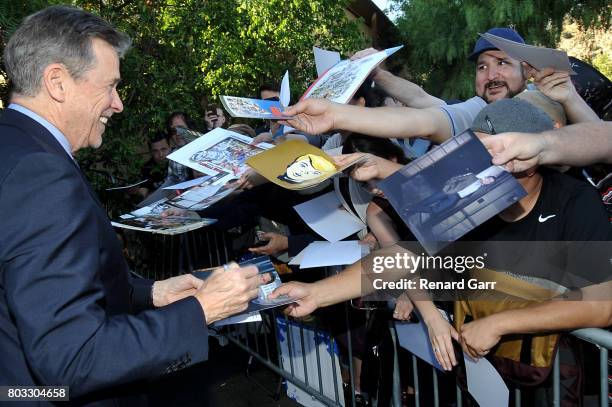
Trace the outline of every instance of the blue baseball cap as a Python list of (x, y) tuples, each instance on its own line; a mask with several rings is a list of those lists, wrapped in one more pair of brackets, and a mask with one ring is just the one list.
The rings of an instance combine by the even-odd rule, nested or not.
[[(524, 39), (514, 30), (510, 28), (503, 28), (497, 27), (488, 30), (487, 33), (512, 41), (520, 43), (525, 44)], [(476, 43), (472, 52), (468, 57), (468, 60), (475, 61), (481, 53), (490, 50), (497, 50), (498, 48), (484, 38), (480, 37), (479, 38)]]

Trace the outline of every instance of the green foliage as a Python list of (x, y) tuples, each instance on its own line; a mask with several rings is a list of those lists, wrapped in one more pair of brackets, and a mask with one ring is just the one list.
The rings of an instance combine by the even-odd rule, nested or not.
[(612, 80), (612, 58), (609, 54), (603, 53), (599, 53), (593, 60), (593, 66), (609, 79)]
[(398, 26), (409, 42), (410, 54), (408, 68), (414, 79), (425, 87), (430, 93), (446, 98), (468, 98), (474, 95), (473, 82), (474, 66), (465, 59), (471, 51), (478, 35), (493, 27), (512, 26), (531, 44), (555, 47), (559, 40), (565, 16), (585, 27), (609, 27), (611, 23), (612, 6), (606, 0), (581, 1), (559, 0), (525, 0), (518, 2), (511, 0), (395, 0), (394, 8), (400, 10), (401, 14), (397, 21)]
[[(203, 112), (208, 102), (215, 102), (218, 95), (256, 96), (259, 85), (265, 82), (280, 82), (285, 71), (289, 69), (294, 102), (316, 76), (312, 52), (313, 45), (335, 49), (345, 54), (362, 48), (366, 43), (354, 22), (349, 22), (344, 13), (345, 0), (115, 0), (96, 1), (73, 0), (72, 4), (98, 14), (128, 34), (133, 39), (133, 47), (121, 63), (122, 83), (118, 91), (124, 102), (124, 111), (110, 120), (101, 149), (81, 151), (78, 158), (82, 166), (113, 214), (128, 209), (120, 205), (123, 196), (105, 195), (104, 189), (114, 181), (103, 173), (115, 174), (117, 183), (137, 180), (140, 167), (147, 157), (146, 137), (163, 126), (166, 118), (174, 110), (186, 111), (203, 127)], [(0, 5), (0, 27), (3, 35), (2, 48), (10, 32), (24, 16), (53, 2), (42, 0)], [(3, 100), (7, 101), (5, 88)]]

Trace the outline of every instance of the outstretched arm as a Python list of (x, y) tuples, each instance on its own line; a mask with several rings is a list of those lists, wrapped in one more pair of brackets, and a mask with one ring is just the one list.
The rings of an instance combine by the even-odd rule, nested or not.
[(381, 69), (373, 78), (377, 86), (390, 96), (409, 107), (414, 108), (421, 109), (445, 105), (444, 101), (429, 94), (419, 86), (403, 78), (396, 76), (389, 72)]
[(440, 143), (450, 138), (451, 134), (450, 124), (444, 112), (437, 107), (424, 109), (382, 107), (378, 108), (369, 108), (335, 103), (322, 99), (306, 99), (287, 109), (284, 114), (295, 118), (283, 122), (297, 129), (310, 134), (320, 134), (335, 129), (351, 131), (382, 138), (404, 138), (417, 137), (426, 138), (436, 143)]
[[(372, 78), (375, 83), (379, 87), (388, 95), (409, 107), (421, 109), (443, 105), (444, 101), (433, 96), (424, 91), (421, 87), (403, 78), (396, 76), (380, 67), (376, 67), (372, 73)], [(380, 51), (373, 48), (368, 48), (355, 53), (350, 60), (360, 59)]]
[(491, 348), (496, 345), (503, 335), (526, 333), (556, 332), (581, 328), (594, 327), (604, 328), (612, 325), (612, 301), (608, 300), (612, 285), (610, 282), (582, 289), (583, 301), (551, 300), (524, 308), (504, 311), (466, 324), (462, 327), (460, 334), (461, 343), (464, 351), (474, 358), (486, 355)]
[(519, 133), (511, 132), (481, 137), (482, 142), (493, 156), (493, 164), (506, 166), (510, 172), (521, 172), (536, 165), (542, 165), (557, 164), (575, 166), (583, 166), (598, 163), (605, 163), (612, 164), (612, 122), (599, 121), (597, 122), (581, 123), (567, 126), (559, 129), (547, 131), (539, 134)]

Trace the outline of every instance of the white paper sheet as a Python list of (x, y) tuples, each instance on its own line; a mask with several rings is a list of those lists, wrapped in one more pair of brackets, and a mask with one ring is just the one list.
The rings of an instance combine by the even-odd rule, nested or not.
[(492, 34), (487, 33), (479, 35), (507, 54), (512, 58), (529, 63), (530, 65), (539, 70), (549, 67), (553, 68), (557, 71), (565, 71), (573, 75), (577, 74), (572, 68), (566, 52), (560, 50), (523, 44), (508, 40)]
[(302, 261), (304, 253), (306, 249), (305, 247), (303, 250), (299, 252), (296, 256), (291, 259), (288, 264), (291, 265), (297, 265), (299, 266)]
[(290, 72), (286, 71), (282, 80), (281, 85), (279, 98), (282, 106), (286, 107), (289, 105), (290, 101), (290, 95), (289, 73)]
[(333, 243), (320, 241), (317, 241), (310, 244), (304, 251), (302, 261), (300, 265), (301, 269), (307, 268), (331, 266), (353, 264), (369, 253), (368, 245), (359, 244), (359, 241), (342, 241)]
[(213, 176), (205, 176), (194, 179), (186, 181), (181, 183), (165, 187), (162, 189), (166, 190), (187, 189), (197, 185), (199, 185), (204, 182), (211, 178)]
[(341, 57), (339, 52), (335, 51), (331, 51), (323, 49), (317, 47), (313, 47), (314, 58), (318, 77), (322, 75), (326, 71), (336, 64), (341, 61)]
[(262, 320), (261, 316), (259, 311), (255, 311), (230, 317), (218, 321), (212, 324), (215, 327), (219, 327), (227, 325), (244, 323), (253, 322), (258, 322)]
[(344, 209), (335, 192), (332, 191), (304, 203), (294, 206), (294, 208), (308, 226), (321, 236), (330, 242), (337, 242), (367, 227), (362, 221)]
[(472, 360), (470, 357), (464, 354), (464, 358), (466, 370), (468, 390), (481, 407), (492, 407), (507, 406), (509, 399), (509, 390), (501, 377), (497, 371), (487, 359), (481, 358), (477, 361)]

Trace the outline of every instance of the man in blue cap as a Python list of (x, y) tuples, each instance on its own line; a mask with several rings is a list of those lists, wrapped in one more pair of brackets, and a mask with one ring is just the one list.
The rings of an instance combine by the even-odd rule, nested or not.
[[(467, 58), (476, 63), (475, 88), (476, 94), (488, 103), (504, 98), (512, 97), (526, 89), (526, 83), (522, 67), (520, 61), (511, 58), (504, 52), (500, 50), (484, 38), (480, 37), (476, 43), (473, 51)], [(525, 42), (521, 36), (514, 30), (510, 28), (492, 28), (486, 32), (505, 39), (524, 44)]]

